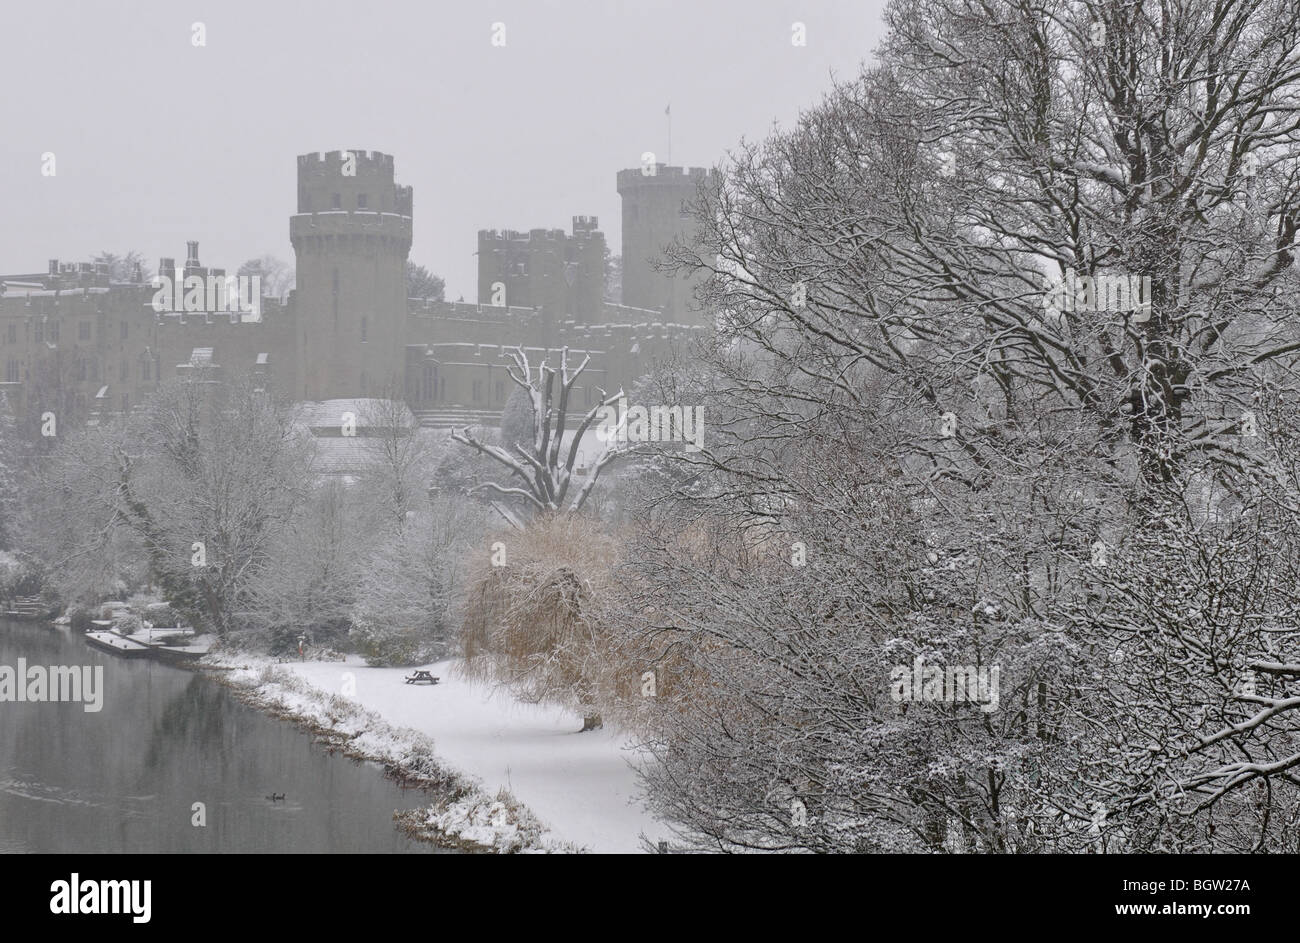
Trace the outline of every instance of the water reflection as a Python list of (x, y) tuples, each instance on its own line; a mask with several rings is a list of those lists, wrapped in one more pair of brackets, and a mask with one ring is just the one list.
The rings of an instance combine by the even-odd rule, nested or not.
[[(393, 827), (393, 810), (422, 805), (423, 793), (397, 788), (377, 767), (329, 754), (295, 726), (250, 709), (209, 678), (146, 660), (125, 660), (91, 649), (68, 630), (0, 619), (0, 664), (13, 665), (23, 656), (29, 665), (104, 665), (104, 709), (88, 714), (79, 703), (0, 703), (0, 852), (92, 853), (169, 852), (364, 852), (431, 851), (429, 845), (409, 840)], [(206, 828), (190, 824), (197, 801), (206, 805)], [(286, 793), (284, 802), (267, 800), (272, 793)]]

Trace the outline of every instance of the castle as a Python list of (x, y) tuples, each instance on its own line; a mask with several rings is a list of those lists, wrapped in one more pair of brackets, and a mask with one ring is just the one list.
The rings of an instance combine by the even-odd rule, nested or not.
[[(337, 151), (298, 156), (297, 212), (290, 218), (290, 239), (296, 258), (296, 285), (285, 301), (262, 297), (256, 319), (223, 310), (157, 310), (157, 286), (136, 272), (115, 280), (106, 263), (49, 263), (47, 272), (0, 276), (0, 388), (20, 422), (31, 428), (49, 410), (66, 426), (131, 410), (168, 378), (197, 371), (250, 373), (260, 385), (297, 402), (399, 394), (426, 426), (496, 424), (513, 386), (507, 375), (510, 349), (523, 346), (533, 364), (567, 346), (577, 363), (587, 354), (592, 361), (580, 380), (574, 410), (594, 406), (599, 394), (630, 385), (673, 343), (704, 329), (703, 316), (692, 308), (692, 282), (657, 271), (654, 263), (668, 243), (687, 236), (691, 223), (685, 211), (706, 171), (662, 165), (618, 172), (617, 187), (622, 199), (623, 303), (605, 301), (606, 245), (596, 217), (574, 216), (569, 234), (559, 228), (478, 232), (478, 304), (415, 300), (407, 297), (406, 265), (412, 242), (413, 189), (395, 182), (393, 156), (377, 152)], [(201, 265), (197, 242), (191, 242), (177, 280), (225, 278), (225, 270)], [(175, 260), (163, 258), (158, 274), (171, 275)]]

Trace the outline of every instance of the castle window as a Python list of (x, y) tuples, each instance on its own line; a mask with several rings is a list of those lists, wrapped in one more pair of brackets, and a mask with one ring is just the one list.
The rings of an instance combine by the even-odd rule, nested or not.
[(6, 368), (6, 382), (17, 382), (19, 377), (19, 362), (12, 358), (7, 361)]
[(78, 326), (78, 341), (88, 341), (91, 337), (91, 324), (87, 321), (81, 321)]
[(335, 209), (341, 209), (341, 194), (335, 192), (332, 197), (332, 207)]
[(120, 334), (121, 340), (127, 340), (129, 332), (129, 323), (125, 320), (121, 322), (120, 329)]
[(16, 331), (16, 324), (10, 324), (8, 327), (8, 342), (13, 344), (17, 342)]
[(127, 393), (121, 393), (121, 410), (126, 413), (129, 409), (129, 397)]
[(359, 194), (357, 197), (357, 209), (364, 209), (368, 208), (368, 194)]
[(362, 371), (360, 375), (360, 389), (363, 394), (367, 393), (368, 381), (366, 372)]
[(120, 363), (119, 377), (119, 381), (124, 383), (127, 381), (129, 372), (127, 363), (124, 361)]
[(44, 328), (43, 323), (38, 322), (35, 326), (34, 339), (37, 344), (44, 340)]
[(495, 400), (499, 403), (503, 401), (504, 397), (504, 385), (503, 381), (495, 381)]
[(474, 380), (472, 384), (472, 396), (474, 402), (479, 402), (482, 395), (482, 380)]
[(146, 356), (141, 363), (141, 379), (148, 382), (151, 378), (151, 366), (150, 361)]
[(79, 381), (85, 381), (87, 378), (87, 365), (85, 360), (78, 360), (76, 368), (76, 379)]
[(367, 342), (368, 328), (368, 318), (364, 316), (361, 319), (361, 342), (363, 343)]

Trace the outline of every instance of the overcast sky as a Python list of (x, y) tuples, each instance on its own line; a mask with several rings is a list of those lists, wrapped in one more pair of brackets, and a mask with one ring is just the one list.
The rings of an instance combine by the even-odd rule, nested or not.
[[(413, 260), (448, 279), (448, 297), (475, 300), (476, 233), (479, 228), (569, 228), (571, 215), (597, 215), (614, 251), (619, 249), (620, 214), (614, 173), (637, 164), (643, 150), (667, 157), (667, 105), (672, 102), (672, 164), (712, 165), (741, 139), (762, 137), (775, 123), (787, 125), (829, 86), (832, 75), (853, 76), (881, 41), (883, 0), (671, 0), (541, 2), (254, 0), (84, 2), (5, 0), (0, 76), (6, 126), (0, 137), (0, 272), (44, 271), (48, 258), (85, 262), (100, 250), (184, 258), (186, 239), (198, 239), (203, 263), (233, 270), (242, 260), (268, 253), (292, 260), (287, 218), (296, 210), (296, 154), (349, 148), (393, 153), (398, 182), (415, 186)], [(806, 23), (807, 47), (791, 46), (791, 23)], [(41, 154), (55, 153), (57, 176), (41, 176)], [(490, 45), (493, 22), (506, 25), (505, 48)], [(204, 22), (207, 47), (193, 46), (191, 23)]]

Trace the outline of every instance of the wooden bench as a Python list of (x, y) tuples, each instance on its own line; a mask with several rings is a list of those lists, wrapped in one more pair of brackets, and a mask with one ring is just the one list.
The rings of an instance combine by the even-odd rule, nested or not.
[(404, 679), (404, 683), (409, 684), (423, 683), (434, 684), (439, 683), (440, 679), (434, 676), (428, 671), (420, 670), (416, 670), (412, 675), (408, 676)]

